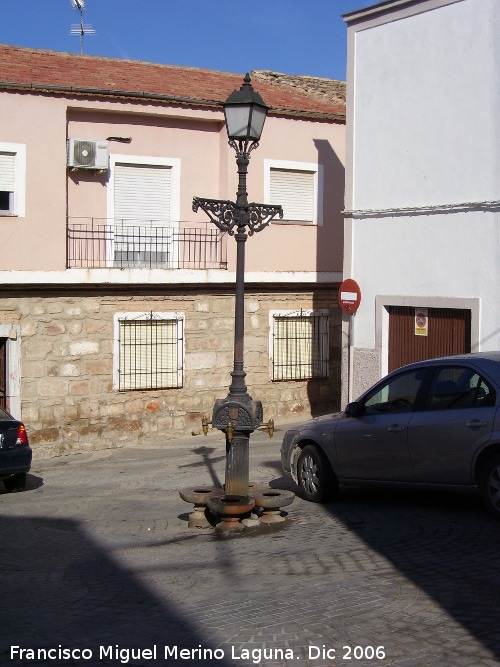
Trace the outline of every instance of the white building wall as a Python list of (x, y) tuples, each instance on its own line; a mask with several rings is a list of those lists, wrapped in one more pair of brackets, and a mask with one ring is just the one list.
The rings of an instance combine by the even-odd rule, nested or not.
[[(500, 49), (497, 37), (500, 24), (500, 2), (496, 0), (423, 0), (418, 4), (396, 2), (380, 11), (361, 10), (356, 17), (349, 15), (348, 91), (348, 146), (346, 184), (346, 209), (354, 213), (346, 218), (344, 276), (356, 278), (362, 289), (362, 302), (351, 331), (350, 398), (387, 371), (387, 326), (384, 305), (430, 306), (439, 302), (442, 307), (472, 308), (472, 349), (500, 349), (500, 271), (499, 204), (500, 197), (499, 172)], [(438, 210), (420, 210), (437, 206)]]
[[(499, 214), (480, 211), (463, 214), (436, 214), (416, 216), (405, 222), (396, 217), (355, 221), (355, 246), (354, 275), (362, 287), (362, 304), (355, 317), (355, 346), (365, 349), (377, 347), (375, 323), (377, 295), (407, 295), (417, 297), (478, 298), (491, 304), (484, 315), (483, 328), (489, 319), (492, 326), (500, 327), (500, 300), (495, 296), (500, 288), (500, 253)], [(500, 349), (500, 330), (492, 337), (491, 329), (480, 342), (480, 349)], [(414, 305), (426, 307), (426, 299), (422, 298), (422, 303)]]
[(500, 55), (497, 38), (500, 18), (500, 3), (496, 0), (463, 0), (455, 3), (357, 32), (355, 37), (354, 110), (354, 155), (355, 177), (353, 208), (386, 208), (463, 202), (470, 197), (475, 200), (489, 199), (497, 194), (498, 147), (498, 70), (495, 52)]

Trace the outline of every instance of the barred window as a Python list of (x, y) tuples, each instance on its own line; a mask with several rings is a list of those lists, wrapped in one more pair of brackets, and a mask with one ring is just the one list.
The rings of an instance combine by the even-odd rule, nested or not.
[(178, 388), (183, 386), (183, 317), (167, 317), (161, 314), (151, 313), (137, 317), (126, 316), (118, 319), (118, 387), (119, 391), (170, 388)]
[(298, 313), (281, 313), (272, 315), (273, 319), (272, 328), (272, 381), (291, 380), (298, 380), (314, 378), (323, 378), (328, 376), (328, 312), (306, 312), (302, 311)]

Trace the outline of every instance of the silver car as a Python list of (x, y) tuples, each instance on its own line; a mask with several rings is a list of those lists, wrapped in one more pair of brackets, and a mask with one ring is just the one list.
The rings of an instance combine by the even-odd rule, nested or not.
[(282, 468), (300, 487), (306, 499), (315, 502), (331, 500), (337, 493), (339, 485), (377, 483), (454, 488), (474, 488), (480, 491), (489, 511), (500, 520), (500, 351), (440, 358), (412, 364), (391, 373), (339, 413), (314, 419), (286, 432), (281, 449)]

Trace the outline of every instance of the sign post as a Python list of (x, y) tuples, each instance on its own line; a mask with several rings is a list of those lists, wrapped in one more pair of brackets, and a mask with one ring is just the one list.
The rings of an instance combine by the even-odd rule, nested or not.
[(357, 282), (352, 279), (345, 279), (339, 287), (338, 298), (339, 305), (342, 311), (349, 316), (348, 323), (348, 401), (352, 401), (352, 383), (351, 379), (352, 359), (352, 343), (353, 321), (353, 316), (357, 311), (361, 302), (361, 291)]

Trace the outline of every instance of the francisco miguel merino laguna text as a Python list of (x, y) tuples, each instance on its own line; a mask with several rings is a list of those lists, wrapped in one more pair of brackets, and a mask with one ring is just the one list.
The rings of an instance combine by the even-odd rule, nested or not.
[[(117, 644), (113, 646), (101, 646), (97, 649), (83, 648), (71, 648), (60, 645), (52, 648), (23, 648), (19, 646), (11, 646), (10, 653), (10, 659), (30, 661), (31, 660), (59, 661), (63, 660), (82, 661), (87, 661), (95, 659), (112, 659), (126, 665), (132, 660), (154, 660), (161, 656), (161, 649), (163, 649), (163, 658), (174, 660), (222, 660), (226, 657), (225, 652), (222, 648), (205, 648), (200, 645), (196, 648), (181, 648), (177, 646), (161, 646), (159, 652), (156, 644), (149, 648), (125, 648)], [(258, 664), (264, 659), (295, 659), (293, 649), (265, 648), (241, 649), (237, 650), (231, 646), (231, 659), (236, 660), (252, 660), (253, 664)]]

